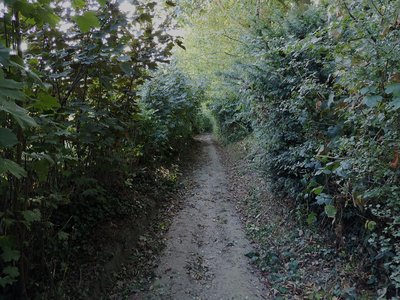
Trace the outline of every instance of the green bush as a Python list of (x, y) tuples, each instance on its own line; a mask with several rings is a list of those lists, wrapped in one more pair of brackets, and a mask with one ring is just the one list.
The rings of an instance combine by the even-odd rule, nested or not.
[[(270, 182), (273, 192), (292, 199), (300, 207), (314, 213), (320, 221), (327, 218), (335, 222), (337, 246), (353, 245), (350, 238), (344, 239), (344, 235), (350, 235), (368, 250), (374, 278), (388, 288), (388, 295), (395, 295), (400, 287), (400, 220), (398, 148), (399, 144), (400, 68), (400, 27), (398, 23), (399, 2), (383, 1), (378, 7), (375, 2), (360, 0), (321, 5), (295, 7), (255, 24), (252, 36), (243, 38), (247, 43), (246, 52), (255, 54), (256, 60), (249, 64), (239, 64), (234, 71), (236, 79), (231, 81), (231, 90), (238, 96), (234, 99), (216, 99), (214, 109), (222, 129), (231, 128), (235, 121), (240, 120), (242, 124), (250, 124), (264, 153), (262, 166)], [(228, 137), (230, 130), (222, 130)], [(242, 83), (238, 86), (238, 76)]]
[(202, 107), (201, 111), (197, 115), (195, 121), (194, 131), (199, 134), (202, 133), (209, 133), (213, 132), (213, 117), (210, 111), (206, 108)]
[[(197, 119), (200, 112), (200, 102), (203, 98), (203, 94), (201, 88), (197, 86), (177, 68), (173, 65), (161, 68), (153, 74), (151, 79), (146, 82), (141, 90), (141, 98), (140, 103), (144, 109), (143, 113), (147, 115), (147, 121), (142, 128), (146, 131), (143, 137), (149, 141), (144, 145), (146, 154), (150, 147), (155, 152), (162, 156), (168, 155), (175, 151), (180, 149), (182, 142), (186, 142), (194, 133)], [(152, 132), (149, 132), (149, 128), (152, 128)]]
[[(180, 150), (190, 138), (202, 89), (193, 87), (187, 78), (172, 68), (160, 67), (161, 71), (155, 71), (159, 65), (168, 63), (172, 48), (182, 42), (168, 33), (171, 28), (172, 6), (164, 2), (135, 1), (135, 11), (127, 15), (122, 11), (118, 1), (70, 1), (68, 8), (65, 1), (1, 1), (0, 56), (0, 205), (0, 294), (14, 299), (30, 299), (42, 292), (50, 298), (59, 298), (57, 287), (70, 270), (68, 262), (95, 225), (115, 217), (144, 213), (149, 204), (133, 199), (134, 192), (152, 176), (153, 162), (159, 163)], [(139, 94), (142, 86), (149, 89), (142, 98)], [(148, 80), (153, 71), (154, 79)]]

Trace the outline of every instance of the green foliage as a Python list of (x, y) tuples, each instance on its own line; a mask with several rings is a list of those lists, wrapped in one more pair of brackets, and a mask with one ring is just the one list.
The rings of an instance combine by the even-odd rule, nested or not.
[(96, 16), (95, 12), (91, 11), (88, 11), (83, 14), (84, 15), (78, 16), (77, 16), (74, 18), (77, 24), (82, 32), (85, 33), (89, 32), (91, 28), (96, 28), (100, 27), (100, 23), (97, 17)]
[(10, 129), (6, 128), (0, 128), (0, 146), (5, 148), (14, 146), (14, 145), (18, 144), (18, 140), (16, 136)]
[(254, 134), (262, 151), (261, 164), (274, 194), (293, 199), (294, 205), (307, 211), (307, 223), (311, 225), (318, 221), (321, 226), (333, 223), (339, 247), (346, 240), (349, 247), (354, 245), (351, 239), (365, 245), (369, 255), (369, 263), (373, 266), (372, 271), (387, 291), (387, 296), (395, 295), (400, 287), (399, 264), (399, 223), (398, 216), (400, 209), (398, 200), (399, 168), (399, 107), (400, 61), (399, 52), (400, 28), (398, 24), (399, 3), (391, 1), (360, 1), (335, 2), (330, 4), (285, 6), (268, 15), (261, 14), (240, 37), (234, 53), (246, 53), (249, 57), (241, 59), (224, 71), (219, 80), (224, 82), (223, 96), (215, 97), (210, 105), (225, 137), (240, 136), (250, 133)]
[[(174, 67), (157, 67), (169, 63), (172, 47), (182, 42), (170, 34), (173, 25), (172, 10), (165, 5), (147, 1), (135, 1), (135, 10), (126, 14), (122, 12), (118, 1), (33, 1), (18, 0), (1, 3), (0, 28), (0, 193), (2, 200), (0, 206), (0, 246), (1, 250), (0, 271), (0, 294), (17, 299), (34, 298), (39, 294), (45, 298), (59, 298), (58, 285), (68, 273), (68, 260), (78, 253), (82, 242), (90, 233), (92, 228), (108, 219), (139, 213), (149, 205), (133, 198), (134, 192), (153, 170), (144, 168), (167, 159), (180, 150), (192, 135), (192, 120), (196, 119), (202, 94), (200, 87), (195, 87), (192, 82)], [(142, 97), (140, 90), (152, 89)]]
[(17, 178), (25, 177), (27, 174), (25, 170), (19, 165), (11, 160), (7, 159), (1, 159), (0, 162), (0, 174), (3, 174), (8, 172), (10, 173)]
[(214, 122), (215, 122), (210, 110), (205, 107), (202, 107), (200, 113), (196, 115), (195, 124), (194, 129), (196, 133), (209, 133), (213, 132), (214, 128)]
[(239, 140), (244, 137), (252, 131), (251, 123), (248, 117), (248, 111), (246, 111), (246, 108), (237, 97), (236, 95), (231, 95), (231, 97), (221, 98), (216, 98), (213, 102), (209, 104), (210, 109), (219, 126), (218, 127), (217, 133), (225, 139), (232, 142)]
[(144, 126), (145, 136), (153, 142), (147, 142), (144, 146), (144, 152), (153, 151), (158, 151), (161, 156), (168, 155), (175, 151), (186, 141), (191, 137), (196, 125), (194, 121), (199, 112), (199, 104), (203, 97), (201, 87), (197, 86), (177, 68), (173, 64), (168, 67), (162, 68), (153, 74), (152, 78), (145, 83), (141, 91), (141, 104), (146, 112), (147, 116), (147, 121)]

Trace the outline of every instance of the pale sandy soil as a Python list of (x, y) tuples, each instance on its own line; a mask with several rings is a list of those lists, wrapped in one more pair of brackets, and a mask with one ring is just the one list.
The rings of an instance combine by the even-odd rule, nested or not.
[(223, 166), (215, 144), (210, 136), (203, 136), (199, 138), (202, 144), (202, 162), (193, 173), (193, 187), (185, 193), (182, 210), (175, 216), (166, 238), (166, 249), (160, 258), (156, 272), (157, 278), (147, 293), (140, 295), (135, 295), (132, 299), (172, 299), (176, 300), (197, 299), (207, 300), (250, 299), (265, 299), (264, 285), (260, 282), (260, 277), (249, 264), (249, 259), (244, 255), (252, 250), (250, 243), (246, 237), (235, 208), (232, 194), (235, 189), (229, 186), (226, 171)]

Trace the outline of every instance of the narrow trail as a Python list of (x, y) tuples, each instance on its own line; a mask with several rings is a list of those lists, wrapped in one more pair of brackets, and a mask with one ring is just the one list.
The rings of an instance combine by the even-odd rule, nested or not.
[(186, 194), (182, 210), (175, 217), (166, 238), (166, 249), (161, 258), (156, 272), (157, 278), (150, 291), (138, 299), (172, 299), (176, 300), (197, 299), (207, 300), (234, 299), (263, 299), (263, 286), (260, 281), (257, 274), (253, 271), (245, 254), (253, 249), (246, 238), (234, 206), (225, 169), (221, 163), (219, 155), (211, 136), (206, 135), (198, 138), (202, 145), (202, 164), (193, 171), (193, 187)]

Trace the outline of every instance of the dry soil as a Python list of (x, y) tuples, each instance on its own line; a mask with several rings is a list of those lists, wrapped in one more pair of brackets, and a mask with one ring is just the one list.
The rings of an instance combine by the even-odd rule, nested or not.
[(193, 188), (186, 192), (183, 207), (175, 217), (166, 236), (166, 249), (160, 259), (156, 272), (157, 278), (149, 292), (139, 296), (139, 299), (172, 299), (176, 300), (197, 299), (207, 300), (250, 299), (264, 299), (264, 287), (257, 273), (249, 264), (249, 259), (244, 255), (253, 250), (246, 237), (235, 208), (233, 189), (229, 184), (226, 171), (223, 166), (216, 145), (211, 136), (206, 135), (198, 138), (202, 146), (202, 163), (193, 171)]

